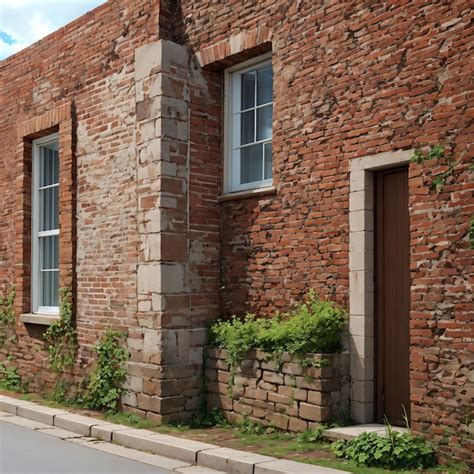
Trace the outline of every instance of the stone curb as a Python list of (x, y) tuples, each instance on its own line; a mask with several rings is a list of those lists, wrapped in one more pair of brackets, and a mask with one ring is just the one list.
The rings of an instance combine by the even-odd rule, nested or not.
[(280, 474), (284, 473), (313, 474), (334, 474), (346, 472), (297, 462), (278, 459), (253, 453), (235, 450), (193, 440), (186, 439), (116, 424), (43, 406), (35, 403), (0, 395), (0, 410), (19, 416), (47, 424), (86, 436), (91, 436), (120, 445), (142, 451), (148, 451), (166, 457), (198, 465), (207, 468), (227, 472), (231, 474)]

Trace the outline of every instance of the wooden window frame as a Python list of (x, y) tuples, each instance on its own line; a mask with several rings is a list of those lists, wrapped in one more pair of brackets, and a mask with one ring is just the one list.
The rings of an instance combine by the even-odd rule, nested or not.
[[(242, 74), (253, 70), (260, 69), (272, 64), (272, 54), (269, 52), (246, 61), (231, 67), (225, 70), (224, 111), (224, 194), (234, 193), (256, 189), (261, 189), (272, 188), (273, 182), (273, 178), (241, 184), (240, 181), (240, 155), (233, 146), (233, 142), (235, 135), (240, 136), (240, 122), (234, 118), (237, 116), (234, 114), (235, 104), (240, 102), (240, 78)], [(273, 139), (273, 132), (271, 139), (263, 140), (255, 143), (271, 143)], [(274, 101), (272, 96), (272, 101), (264, 106), (273, 105)], [(257, 111), (257, 105), (253, 108)]]

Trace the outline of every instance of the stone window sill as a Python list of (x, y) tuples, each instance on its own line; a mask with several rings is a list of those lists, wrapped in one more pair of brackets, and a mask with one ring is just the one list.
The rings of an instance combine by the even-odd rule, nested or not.
[(55, 321), (59, 319), (59, 314), (52, 314), (30, 313), (20, 314), (20, 321), (24, 323), (42, 325), (48, 326)]
[(243, 191), (234, 192), (222, 195), (217, 198), (218, 202), (225, 202), (235, 200), (254, 198), (267, 196), (274, 195), (278, 192), (275, 186), (268, 186), (270, 187), (252, 189)]

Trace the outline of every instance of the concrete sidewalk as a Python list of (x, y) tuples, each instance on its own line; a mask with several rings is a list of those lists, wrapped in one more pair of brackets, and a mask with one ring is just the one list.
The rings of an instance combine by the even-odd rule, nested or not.
[[(24, 426), (43, 431), (69, 441), (83, 444), (94, 449), (99, 449), (126, 457), (146, 463), (157, 462), (162, 463), (166, 461), (172, 463), (172, 471), (199, 473), (225, 472), (233, 474), (334, 474), (346, 472), (292, 461), (282, 460), (267, 456), (221, 447), (214, 445), (140, 429), (133, 429), (124, 425), (119, 425), (89, 417), (70, 413), (65, 410), (53, 409), (34, 403), (6, 396), (0, 394), (0, 411), (4, 412), (2, 419), (7, 422), (15, 422)], [(166, 466), (154, 463), (161, 468)]]

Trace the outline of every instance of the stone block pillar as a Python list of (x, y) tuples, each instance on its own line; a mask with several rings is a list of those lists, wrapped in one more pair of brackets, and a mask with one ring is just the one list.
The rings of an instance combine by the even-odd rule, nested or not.
[(189, 199), (188, 192), (189, 160), (189, 55), (186, 47), (163, 39), (139, 48), (135, 54), (137, 190), (137, 211), (140, 242), (137, 281), (138, 304), (137, 315), (139, 327), (129, 330), (129, 346), (132, 353), (126, 392), (123, 402), (126, 407), (159, 422), (188, 418), (197, 406), (200, 394), (204, 330), (192, 328), (190, 318), (189, 261)]

